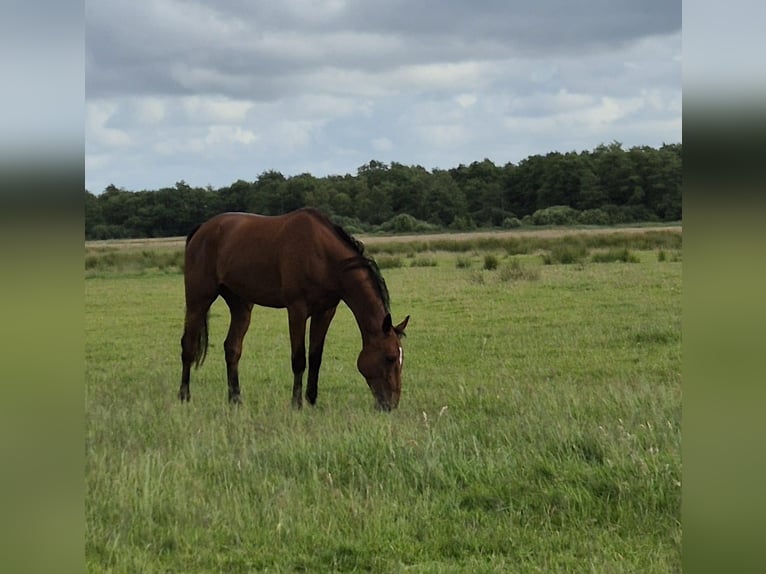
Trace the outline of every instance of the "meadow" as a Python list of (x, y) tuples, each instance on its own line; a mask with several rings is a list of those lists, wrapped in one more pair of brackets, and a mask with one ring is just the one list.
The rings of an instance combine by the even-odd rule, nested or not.
[(598, 237), (577, 232), (506, 239), (488, 237), (442, 244), (440, 239), (375, 238), (368, 247), (384, 268), (395, 322), (411, 314), (404, 350), (403, 392), (398, 410), (381, 414), (354, 363), (362, 343), (351, 312), (342, 303), (328, 335), (316, 407), (293, 411), (286, 311), (255, 308), (240, 367), (243, 405), (232, 407), (227, 404), (223, 346), (229, 311), (220, 299), (212, 306), (210, 322), (211, 345), (206, 363), (192, 375), (190, 404), (177, 402), (184, 302), (178, 245), (86, 246), (85, 276), (86, 422), (86, 563), (88, 572), (675, 572), (681, 570), (681, 230), (677, 229)]

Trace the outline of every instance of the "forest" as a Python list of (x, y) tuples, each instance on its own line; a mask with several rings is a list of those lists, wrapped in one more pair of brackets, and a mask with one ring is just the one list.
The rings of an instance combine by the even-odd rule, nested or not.
[(510, 228), (531, 225), (613, 225), (626, 223), (679, 221), (682, 216), (682, 143), (665, 144), (660, 147), (638, 146), (626, 149), (617, 141), (588, 151), (532, 155), (515, 164), (499, 166), (487, 159), (449, 169), (433, 169), (372, 160), (358, 169), (356, 174), (315, 177), (307, 173), (287, 177), (275, 170), (262, 172), (253, 182), (240, 179), (225, 188), (191, 187), (183, 180), (165, 189), (132, 191), (110, 185), (98, 195), (85, 189), (85, 239), (100, 239), (184, 236), (197, 224), (222, 211), (243, 211), (275, 216), (305, 206), (318, 207), (351, 232), (412, 232), (450, 230), (466, 231), (478, 228)]

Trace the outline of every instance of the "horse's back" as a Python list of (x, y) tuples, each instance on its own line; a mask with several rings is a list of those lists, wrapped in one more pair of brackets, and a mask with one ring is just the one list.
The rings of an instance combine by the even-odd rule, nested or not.
[(220, 214), (203, 223), (189, 238), (185, 256), (187, 288), (189, 283), (222, 286), (257, 304), (283, 308), (304, 289), (306, 281), (327, 282), (329, 278), (322, 267), (328, 256), (328, 246), (337, 243), (331, 223), (319, 213), (310, 209), (302, 209), (285, 215), (271, 216), (232, 212)]

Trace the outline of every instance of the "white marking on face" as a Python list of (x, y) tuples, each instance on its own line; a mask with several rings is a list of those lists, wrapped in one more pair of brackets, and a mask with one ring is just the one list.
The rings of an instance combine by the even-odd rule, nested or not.
[(399, 348), (399, 365), (401, 369), (403, 362), (403, 349), (400, 345)]

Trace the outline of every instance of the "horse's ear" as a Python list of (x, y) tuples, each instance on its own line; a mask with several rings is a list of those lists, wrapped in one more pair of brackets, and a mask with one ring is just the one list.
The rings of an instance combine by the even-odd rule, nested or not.
[(394, 327), (394, 329), (398, 336), (401, 337), (405, 336), (405, 330), (409, 320), (410, 316), (408, 315), (401, 323)]
[(383, 333), (387, 335), (393, 327), (392, 322), (392, 318), (389, 312), (385, 317), (383, 321), (382, 328)]

